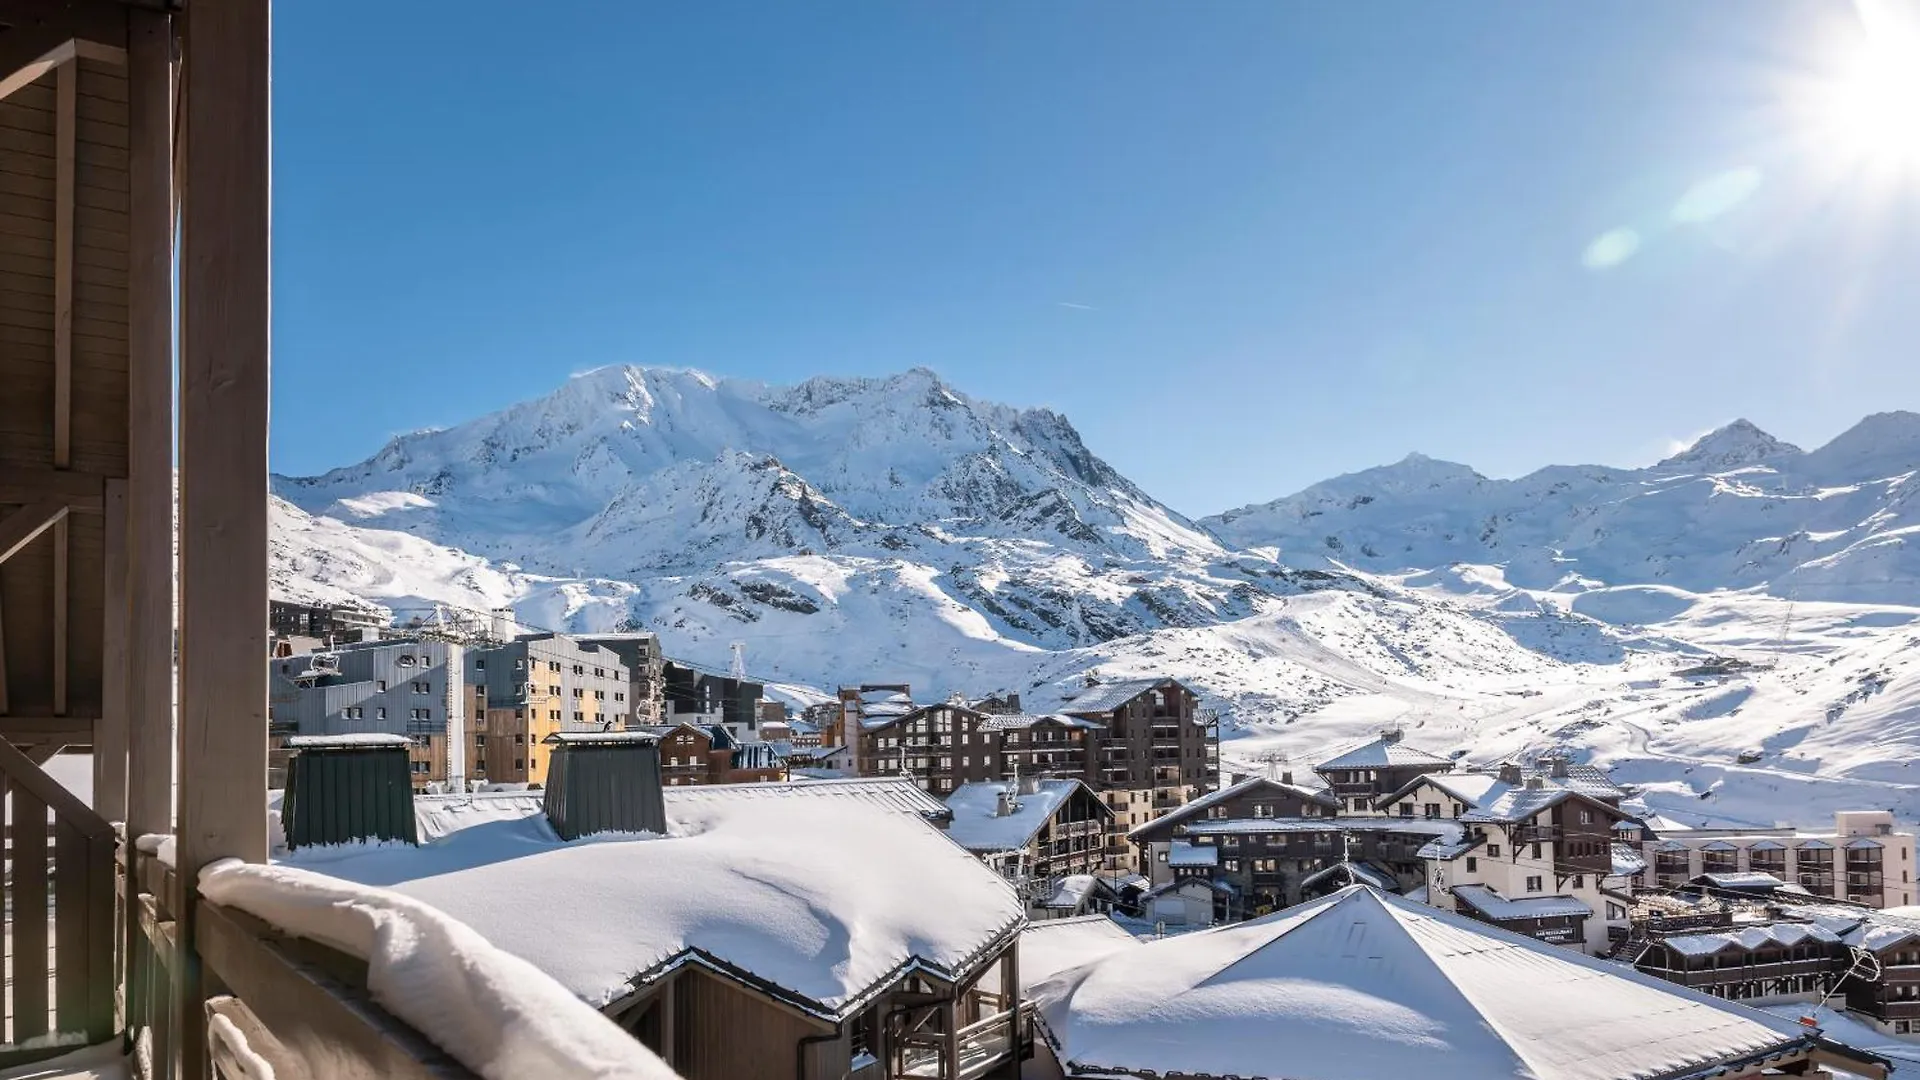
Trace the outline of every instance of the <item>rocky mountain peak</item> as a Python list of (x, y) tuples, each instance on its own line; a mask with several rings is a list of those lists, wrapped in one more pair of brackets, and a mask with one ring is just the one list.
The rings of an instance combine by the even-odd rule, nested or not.
[(1682, 468), (1715, 470), (1739, 467), (1781, 458), (1798, 456), (1803, 452), (1798, 447), (1780, 440), (1743, 418), (1717, 428), (1696, 440), (1686, 449), (1659, 462), (1657, 468)]

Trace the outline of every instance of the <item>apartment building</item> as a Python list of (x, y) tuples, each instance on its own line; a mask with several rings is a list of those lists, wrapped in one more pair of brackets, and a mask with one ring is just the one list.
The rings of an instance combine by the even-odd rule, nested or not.
[(688, 723), (678, 725), (638, 728), (658, 736), (661, 772), (664, 783), (669, 786), (763, 782), (786, 779), (786, 766), (774, 747), (764, 742), (740, 742), (723, 726), (705, 728)]
[(1116, 840), (1111, 810), (1079, 779), (1045, 779), (1024, 775), (1018, 780), (964, 783), (945, 799), (952, 818), (947, 827), (948, 837), (983, 860), (1020, 889), (1030, 908), (1043, 907), (1055, 895), (1059, 881), (1072, 875), (1091, 875), (1106, 866)]
[(659, 725), (666, 722), (665, 687), (665, 660), (661, 651), (658, 635), (647, 631), (576, 636), (583, 645), (593, 645), (615, 653), (628, 674), (627, 700), (630, 704), (631, 723), (641, 726)]
[(1704, 874), (1729, 873), (1761, 873), (1806, 890), (1811, 895), (1879, 908), (1911, 906), (1920, 892), (1915, 880), (1915, 838), (1912, 832), (1896, 831), (1891, 811), (1839, 811), (1832, 831), (1783, 828), (1730, 830), (1647, 830), (1633, 837), (1647, 866), (1640, 881), (1647, 887), (1673, 888)]
[(463, 731), (471, 715), (461, 673), (474, 659), (461, 644), (415, 637), (342, 644), (324, 652), (269, 659), (269, 732), (275, 750), (283, 749), (287, 737), (363, 734), (401, 735), (411, 740), (410, 773), (416, 788), (449, 779), (449, 731)]
[(1197, 696), (1174, 679), (1146, 678), (1091, 687), (1061, 707), (1062, 715), (1099, 725), (1100, 732), (1088, 767), (1088, 783), (1106, 799), (1122, 829), (1131, 830), (1214, 789), (1219, 779), (1217, 725), (1199, 713)]
[(1382, 732), (1377, 738), (1339, 753), (1315, 765), (1314, 769), (1346, 812), (1363, 815), (1377, 813), (1376, 801), (1398, 790), (1424, 774), (1451, 771), (1455, 765), (1451, 759), (1405, 744), (1402, 729), (1394, 728)]
[(498, 647), (471, 651), (465, 663), (470, 725), (467, 777), (492, 783), (544, 783), (548, 773), (549, 750), (545, 737), (554, 733), (627, 728), (631, 720), (631, 674), (615, 652), (562, 634), (544, 633), (524, 636)]
[(764, 693), (764, 684), (701, 670), (685, 663), (666, 659), (662, 669), (664, 702), (659, 722), (667, 724), (690, 723), (703, 727), (726, 726), (736, 737), (749, 738), (756, 736), (761, 719), (760, 702)]
[(1387, 819), (1454, 822), (1462, 829), (1457, 836), (1430, 844), (1419, 853), (1427, 865), (1426, 885), (1429, 904), (1550, 942), (1597, 953), (1609, 947), (1611, 932), (1627, 926), (1630, 883), (1615, 863), (1613, 843), (1618, 826), (1638, 821), (1619, 806), (1625, 794), (1596, 769), (1576, 766), (1562, 757), (1545, 757), (1535, 767), (1506, 763), (1493, 770), (1425, 773), (1376, 804)]

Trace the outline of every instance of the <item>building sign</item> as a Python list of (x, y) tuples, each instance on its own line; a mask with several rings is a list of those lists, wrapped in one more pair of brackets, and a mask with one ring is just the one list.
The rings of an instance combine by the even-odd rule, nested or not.
[(1557, 944), (1562, 944), (1575, 940), (1577, 936), (1573, 927), (1567, 926), (1543, 928), (1534, 931), (1532, 935), (1537, 939)]

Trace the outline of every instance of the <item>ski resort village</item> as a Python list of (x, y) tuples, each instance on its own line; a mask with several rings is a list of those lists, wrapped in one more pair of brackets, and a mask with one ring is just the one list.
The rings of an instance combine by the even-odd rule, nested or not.
[[(308, 5), (249, 0), (0, 0), (0, 1080), (1873, 1080), (1920, 1075), (1920, 421), (1912, 411), (1911, 245), (1828, 266), (1793, 226), (1893, 244), (1899, 221), (1841, 229), (1836, 216), (1920, 189), (1920, 147), (1868, 199), (1827, 187), (1812, 210), (1773, 139), (1650, 210), (1623, 204), (1694, 165), (1617, 163), (1644, 125), (1733, 97), (1712, 51), (1773, 56), (1801, 37), (1733, 45), (1794, 5), (1703, 22), (1682, 7), (1480, 14), (1402, 4), (1390, 28), (1310, 5), (717, 5)], [(1884, 68), (1919, 131), (1920, 8), (1907, 57)], [(1656, 145), (1701, 154), (1726, 140), (1663, 126)], [(1836, 281), (1844, 319), (1792, 306)], [(1615, 185), (1551, 198), (1572, 174)], [(1869, 3), (1833, 8), (1879, 34)]]

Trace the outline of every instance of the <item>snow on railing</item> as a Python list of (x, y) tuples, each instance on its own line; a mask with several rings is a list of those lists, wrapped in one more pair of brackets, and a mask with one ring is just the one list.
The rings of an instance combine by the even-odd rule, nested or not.
[(676, 1074), (640, 1043), (530, 963), (490, 945), (477, 931), (427, 904), (393, 892), (290, 867), (221, 860), (200, 871), (200, 893), (204, 900), (249, 914), (286, 933), (334, 948), (368, 963), (366, 989), (375, 1002), (487, 1080), (517, 1080), (545, 1076), (610, 1080), (676, 1080)]

